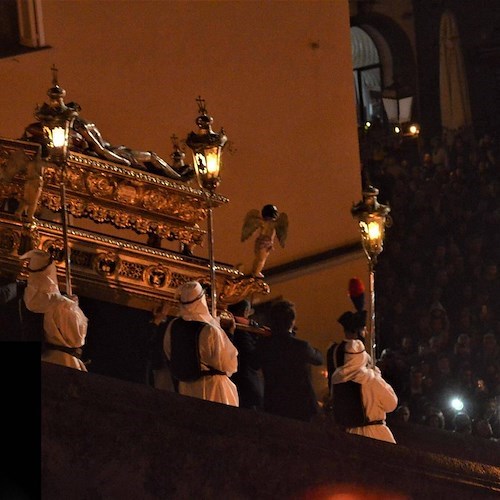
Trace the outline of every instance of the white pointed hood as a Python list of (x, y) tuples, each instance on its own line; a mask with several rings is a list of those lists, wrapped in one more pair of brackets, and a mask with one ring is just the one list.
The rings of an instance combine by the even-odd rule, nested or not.
[(200, 283), (196, 281), (185, 282), (178, 290), (180, 309), (180, 316), (185, 320), (192, 320), (205, 322), (215, 326), (220, 327), (219, 323), (216, 319), (212, 317), (208, 308), (205, 292)]
[(27, 286), (24, 293), (24, 300), (27, 308), (31, 311), (37, 313), (45, 313), (49, 307), (51, 300), (60, 295), (60, 291), (58, 285), (56, 264), (52, 261), (50, 254), (42, 250), (35, 249), (27, 252), (20, 257), (21, 260), (29, 259), (28, 269), (29, 273), (27, 282)]
[(369, 379), (380, 374), (378, 368), (375, 370), (370, 367), (371, 358), (368, 354), (362, 341), (358, 340), (347, 340), (345, 347), (345, 360), (344, 365), (338, 367), (332, 375), (331, 382), (333, 384), (337, 384), (352, 381), (363, 384)]

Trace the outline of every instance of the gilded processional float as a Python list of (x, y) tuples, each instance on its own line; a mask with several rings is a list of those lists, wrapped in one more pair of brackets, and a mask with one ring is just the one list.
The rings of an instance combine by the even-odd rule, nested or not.
[[(152, 151), (138, 151), (122, 146), (113, 146), (105, 141), (97, 127), (80, 116), (78, 103), (64, 103), (65, 91), (57, 83), (57, 70), (53, 68), (53, 85), (48, 92), (50, 102), (35, 109), (36, 122), (28, 125), (19, 139), (0, 138), (0, 260), (3, 271), (23, 276), (19, 256), (28, 250), (36, 248), (49, 252), (55, 261), (61, 283), (66, 279), (66, 290), (79, 295), (150, 311), (164, 301), (176, 308), (176, 289), (186, 281), (197, 280), (211, 288), (217, 313), (224, 312), (226, 306), (256, 294), (269, 294), (269, 286), (260, 278), (244, 274), (230, 265), (215, 263), (211, 247), (209, 260), (196, 256), (197, 247), (202, 246), (207, 236), (205, 226), (213, 209), (230, 201), (214, 191), (215, 184), (208, 167), (200, 162), (197, 169), (184, 162), (184, 154), (176, 137), (172, 136), (173, 150), (170, 164)], [(186, 142), (193, 149), (194, 159), (202, 147), (214, 147), (219, 159), (226, 137), (211, 130), (212, 118), (207, 114), (204, 101), (199, 98), (198, 131), (190, 133)], [(58, 154), (50, 150), (50, 129), (61, 117), (67, 133), (65, 148)], [(132, 231), (136, 238), (121, 239), (111, 234), (121, 233), (115, 229)], [(179, 251), (162, 249), (162, 240), (179, 243)], [(200, 183), (200, 174), (208, 174), (208, 181)]]

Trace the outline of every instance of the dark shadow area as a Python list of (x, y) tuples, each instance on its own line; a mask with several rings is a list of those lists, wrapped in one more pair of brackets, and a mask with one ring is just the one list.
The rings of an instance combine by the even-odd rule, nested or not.
[(80, 305), (89, 320), (88, 329), (84, 351), (84, 360), (91, 360), (87, 367), (90, 372), (115, 377), (123, 380), (142, 383), (146, 383), (147, 361), (147, 345), (150, 335), (149, 324), (152, 314), (148, 311), (83, 297), (79, 297)]
[(40, 425), (41, 412), (40, 371), (40, 344), (36, 342), (2, 342), (0, 349), (0, 368), (2, 384), (2, 425), (3, 429), (2, 446), (3, 465), (0, 475), (0, 498), (20, 500), (40, 499), (40, 444), (41, 440)]

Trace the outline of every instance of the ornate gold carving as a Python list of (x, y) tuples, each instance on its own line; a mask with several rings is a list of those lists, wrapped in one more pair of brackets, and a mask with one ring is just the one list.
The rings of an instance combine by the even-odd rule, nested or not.
[(130, 279), (135, 280), (142, 281), (144, 272), (147, 266), (134, 262), (126, 261), (122, 261), (118, 272), (119, 275)]
[(62, 238), (58, 238), (54, 239), (49, 239), (45, 240), (42, 246), (42, 249), (49, 253), (56, 262), (61, 263), (64, 261), (65, 250), (64, 241)]
[[(71, 249), (71, 266), (76, 293), (95, 298), (102, 299), (151, 310), (151, 303), (165, 300), (176, 306), (175, 292), (184, 282), (195, 279), (206, 282), (210, 281), (208, 265), (182, 254), (119, 239), (95, 232), (85, 231), (76, 227), (79, 218), (87, 218), (97, 222), (133, 230), (139, 234), (151, 233), (171, 241), (177, 240), (191, 247), (202, 245), (206, 231), (200, 228), (208, 216), (207, 200), (213, 208), (228, 202), (226, 198), (215, 193), (208, 194), (187, 184), (71, 151), (67, 164), (66, 197), (68, 213), (76, 217), (68, 229), (69, 245)], [(12, 213), (9, 200), (21, 200), (26, 178), (19, 174), (8, 183), (0, 183), (0, 264), (13, 269), (19, 268), (18, 250), (28, 241), (38, 248), (45, 248), (56, 255), (59, 278), (64, 276), (62, 233), (61, 224), (38, 220), (36, 230), (27, 231), (20, 222), (4, 212)], [(251, 293), (269, 293), (261, 280), (256, 283), (231, 266), (218, 264), (216, 270), (217, 290), (222, 306)], [(44, 160), (41, 205), (55, 213), (61, 210), (60, 184), (62, 179), (62, 168)], [(0, 138), (0, 159), (16, 149), (21, 149), (32, 158), (40, 146), (29, 142)]]
[(144, 281), (150, 286), (154, 288), (164, 288), (169, 286), (171, 278), (171, 271), (165, 266), (161, 264), (155, 266), (151, 266), (145, 269), (144, 274)]
[(109, 220), (109, 215), (110, 211), (107, 208), (102, 206), (95, 203), (89, 203), (86, 208), (86, 212), (89, 217), (96, 222), (101, 223)]
[[(71, 266), (75, 293), (92, 298), (110, 301), (134, 307), (151, 310), (154, 304), (165, 300), (173, 306), (177, 306), (176, 289), (188, 280), (196, 280), (210, 284), (208, 264), (204, 269), (200, 269), (200, 263), (180, 254), (78, 229), (71, 226), (68, 229), (69, 243), (71, 250)], [(246, 277), (235, 268), (217, 263), (216, 276), (220, 308), (249, 294), (265, 292), (266, 286), (263, 281)], [(8, 216), (0, 214), (0, 265), (19, 272), (19, 257), (17, 252), (23, 224), (12, 216)], [(60, 224), (39, 221), (37, 225), (39, 240), (35, 246), (55, 253), (60, 252), (56, 261), (59, 279), (64, 279), (62, 228)]]
[(143, 197), (142, 202), (143, 207), (147, 210), (165, 212), (172, 204), (172, 200), (169, 199), (164, 193), (157, 189), (146, 190), (146, 191)]
[(231, 278), (225, 280), (219, 297), (220, 301), (226, 304), (230, 304), (235, 303), (255, 293), (260, 294), (269, 294), (270, 290), (269, 285), (259, 278), (244, 276), (243, 277)]
[(78, 266), (83, 268), (92, 269), (92, 264), (94, 257), (93, 253), (83, 251), (73, 248), (71, 251), (71, 261), (72, 265)]
[(86, 190), (85, 173), (83, 169), (79, 168), (73, 168), (75, 167), (67, 169), (66, 181), (68, 189), (70, 189), (79, 192), (83, 192)]
[(76, 217), (84, 217), (86, 214), (86, 208), (85, 204), (82, 199), (76, 198), (69, 198), (71, 199), (67, 200), (67, 205), (68, 213)]
[(101, 253), (96, 256), (94, 260), (94, 268), (96, 272), (102, 276), (108, 277), (114, 275), (119, 267), (120, 261), (116, 253), (112, 252), (108, 252), (106, 253)]
[(151, 228), (154, 227), (154, 223), (151, 221), (147, 219), (142, 217), (135, 218), (135, 222), (134, 226), (136, 231), (140, 234), (144, 234), (151, 231)]
[(61, 204), (60, 195), (52, 192), (44, 191), (42, 192), (41, 201), (42, 205), (52, 211), (57, 212), (61, 210)]
[(176, 289), (186, 282), (191, 280), (192, 278), (184, 274), (173, 272), (171, 273), (171, 277), (170, 284), (171, 288)]
[(113, 180), (111, 176), (100, 173), (87, 173), (87, 180), (86, 184), (88, 188), (89, 193), (97, 197), (108, 198), (112, 196), (116, 189), (117, 183)]
[(10, 229), (0, 229), (0, 249), (5, 250), (11, 252), (15, 250), (19, 247), (20, 239), (20, 234)]
[[(61, 169), (54, 164), (46, 161), (43, 172), (44, 181), (44, 185), (47, 186), (51, 185), (55, 186), (59, 186), (61, 181), (61, 175), (62, 177)], [(68, 176), (69, 178), (69, 171)]]
[(141, 191), (139, 187), (130, 183), (120, 183), (117, 188), (115, 198), (118, 202), (127, 204), (132, 205), (137, 205), (140, 199), (141, 195)]
[(13, 198), (18, 199), (20, 196), (22, 189), (21, 185), (16, 184), (15, 180), (8, 184), (0, 183), (0, 196), (5, 199), (9, 198)]
[(21, 255), (32, 249), (37, 247), (40, 242), (40, 237), (39, 233), (37, 229), (37, 223), (36, 218), (30, 222), (24, 222), (21, 227), (19, 245), (17, 249), (18, 254)]
[[(197, 225), (207, 218), (207, 202), (205, 193), (186, 184), (77, 153), (71, 151), (67, 165), (66, 194), (68, 213), (78, 218), (89, 218), (98, 223), (109, 223), (119, 228), (131, 229), (140, 234), (150, 233), (171, 240), (177, 240), (194, 248), (202, 243), (206, 232)], [(61, 168), (52, 162), (44, 161), (43, 172), (44, 185), (41, 197), (41, 205), (56, 213), (61, 210), (60, 187), (62, 176)], [(7, 155), (13, 150), (22, 149), (31, 157), (39, 146), (28, 142), (0, 138), (0, 155)], [(19, 201), (22, 196), (24, 182), (21, 176), (8, 185), (0, 185), (0, 196), (5, 199), (13, 198)], [(225, 197), (211, 192), (209, 201), (214, 208), (228, 201)]]

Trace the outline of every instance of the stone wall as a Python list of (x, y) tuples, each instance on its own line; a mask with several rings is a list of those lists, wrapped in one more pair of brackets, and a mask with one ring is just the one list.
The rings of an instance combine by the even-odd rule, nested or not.
[(147, 386), (42, 363), (42, 496), (48, 499), (191, 499), (195, 498), (254, 499), (317, 499), (336, 498), (336, 494), (349, 493), (351, 498), (437, 498), (453, 494), (458, 498), (498, 498), (500, 469), (492, 465), (493, 453), (482, 462), (459, 457), (417, 448), (418, 437), (410, 435), (405, 446), (404, 431), (397, 431), (398, 445), (345, 434), (322, 421), (311, 424), (230, 407), (153, 389)]

